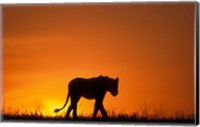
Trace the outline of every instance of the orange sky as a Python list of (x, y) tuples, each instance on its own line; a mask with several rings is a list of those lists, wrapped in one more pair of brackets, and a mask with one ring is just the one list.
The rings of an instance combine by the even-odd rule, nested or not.
[[(67, 88), (68, 82), (75, 77), (83, 77), (88, 78), (100, 75), (107, 75), (114, 78), (119, 76), (119, 93), (117, 97), (112, 97), (108, 92), (104, 101), (105, 109), (129, 113), (140, 111), (146, 103), (149, 110), (163, 106), (165, 112), (174, 113), (180, 108), (186, 113), (190, 113), (194, 112), (194, 18), (195, 3), (189, 3), (141, 4), (112, 4), (106, 5), (102, 4), (96, 5), (89, 4), (59, 5), (25, 5), (17, 6), (13, 5), (7, 6), (3, 6), (3, 101), (5, 108), (11, 107), (12, 109), (23, 107), (22, 110), (33, 111), (38, 104), (42, 105), (42, 113), (50, 115), (54, 115), (53, 110), (63, 105), (68, 91)], [(79, 103), (79, 113), (92, 113), (94, 101), (88, 100), (82, 98)]]

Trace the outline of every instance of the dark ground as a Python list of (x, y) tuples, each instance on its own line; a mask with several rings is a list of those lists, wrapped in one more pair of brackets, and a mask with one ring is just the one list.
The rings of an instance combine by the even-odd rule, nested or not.
[(77, 117), (79, 118), (75, 120), (71, 118), (70, 119), (66, 119), (60, 116), (52, 117), (48, 116), (48, 117), (40, 115), (2, 115), (2, 121), (11, 122), (47, 122), (64, 123), (62, 122), (77, 123), (84, 122), (91, 123), (95, 122), (102, 123), (117, 123), (134, 124), (139, 123), (162, 124), (192, 124), (194, 125), (195, 123), (194, 118), (186, 117), (187, 118), (182, 117), (172, 118), (165, 118), (151, 117), (147, 118), (143, 117), (139, 117), (135, 115), (119, 115), (110, 117), (106, 119), (99, 117), (95, 119), (90, 118), (90, 117), (83, 116)]

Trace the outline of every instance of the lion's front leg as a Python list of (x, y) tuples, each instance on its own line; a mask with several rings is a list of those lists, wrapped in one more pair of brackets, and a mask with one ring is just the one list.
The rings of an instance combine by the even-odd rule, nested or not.
[(92, 118), (95, 119), (98, 111), (99, 109), (99, 104), (100, 106), (99, 102), (96, 101), (95, 103), (94, 110)]
[(101, 102), (100, 109), (100, 110), (103, 116), (103, 118), (108, 118), (107, 112), (106, 111), (102, 103)]

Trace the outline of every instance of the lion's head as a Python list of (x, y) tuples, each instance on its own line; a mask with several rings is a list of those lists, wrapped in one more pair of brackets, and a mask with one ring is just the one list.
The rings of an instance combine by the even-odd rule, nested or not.
[(103, 77), (106, 83), (107, 89), (113, 96), (116, 96), (118, 93), (118, 86), (119, 78), (118, 77), (115, 79), (107, 77), (109, 76), (104, 76), (106, 77)]

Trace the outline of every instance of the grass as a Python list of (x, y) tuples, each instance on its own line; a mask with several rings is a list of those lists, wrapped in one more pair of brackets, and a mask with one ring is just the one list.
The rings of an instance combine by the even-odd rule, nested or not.
[(125, 114), (119, 114), (115, 116), (111, 116), (107, 119), (105, 119), (101, 117), (97, 117), (96, 119), (92, 119), (91, 117), (87, 116), (79, 116), (78, 119), (75, 120), (71, 118), (67, 119), (64, 118), (60, 116), (56, 116), (54, 117), (50, 116), (46, 116), (38, 115), (40, 116), (34, 115), (27, 115), (23, 114), (25, 115), (3, 115), (3, 120), (6, 121), (33, 121), (54, 122), (77, 121), (92, 121), (117, 122), (127, 122), (132, 123), (141, 122), (161, 123), (189, 123), (194, 124), (194, 119), (191, 117), (177, 117), (165, 118), (149, 117), (143, 117), (139, 116), (136, 114), (129, 115)]
[(152, 123), (171, 123), (190, 124), (194, 124), (195, 122), (194, 118), (194, 114), (189, 115), (185, 115), (183, 111), (182, 110), (178, 110), (175, 114), (170, 116), (166, 116), (165, 113), (162, 108), (156, 110), (152, 113), (150, 114), (147, 107), (144, 107), (141, 111), (141, 113), (138, 113), (138, 112), (130, 114), (122, 113), (117, 114), (113, 111), (108, 112), (109, 118), (105, 119), (101, 117), (98, 116), (96, 119), (93, 119), (89, 116), (78, 115), (78, 119), (75, 120), (70, 117), (69, 119), (65, 119), (64, 117), (60, 116), (44, 116), (41, 111), (38, 110), (38, 109), (33, 112), (29, 113), (19, 113), (19, 110), (18, 110), (11, 114), (2, 114), (4, 122), (5, 121), (30, 121), (49, 122), (72, 122), (79, 121), (77, 122), (86, 121), (90, 121), (99, 122), (97, 121), (104, 122), (115, 122), (137, 123), (145, 123), (143, 122)]

